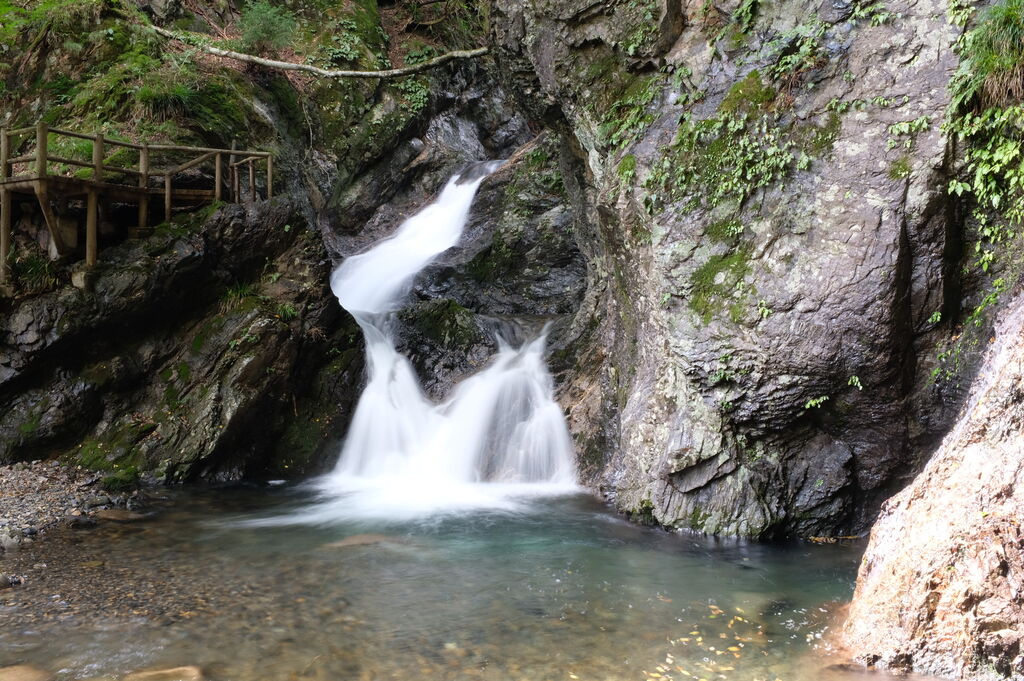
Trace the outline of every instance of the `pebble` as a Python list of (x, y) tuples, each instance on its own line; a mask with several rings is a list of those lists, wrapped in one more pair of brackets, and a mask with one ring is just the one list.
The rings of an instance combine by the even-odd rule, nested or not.
[[(62, 522), (79, 529), (95, 526), (96, 522), (93, 517), (113, 506), (125, 506), (134, 498), (121, 495), (107, 495), (96, 488), (100, 480), (98, 475), (80, 467), (62, 465), (58, 460), (25, 462), (0, 467), (0, 553), (19, 550), (44, 534), (46, 530)], [(121, 518), (107, 518), (125, 523), (128, 515)]]
[[(204, 677), (200, 668), (196, 666), (183, 666), (183, 667), (155, 670), (135, 672), (124, 677), (123, 681), (204, 681)], [(1, 676), (0, 681), (3, 681)]]

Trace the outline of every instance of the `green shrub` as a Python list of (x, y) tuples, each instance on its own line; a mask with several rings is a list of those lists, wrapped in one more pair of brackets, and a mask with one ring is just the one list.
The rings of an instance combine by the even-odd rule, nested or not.
[(951, 105), (955, 112), (969, 107), (979, 110), (994, 106), (1006, 106), (1024, 100), (1024, 0), (1004, 0), (991, 6), (984, 12), (975, 28), (966, 34), (960, 52), (962, 59), (960, 66), (951, 83)]
[(272, 5), (268, 0), (256, 0), (246, 4), (240, 19), (241, 39), (242, 48), (248, 52), (275, 52), (290, 44), (297, 26), (296, 18), (286, 9)]

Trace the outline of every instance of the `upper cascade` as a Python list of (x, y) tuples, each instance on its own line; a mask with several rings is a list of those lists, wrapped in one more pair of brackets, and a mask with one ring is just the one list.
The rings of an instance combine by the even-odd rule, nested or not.
[(577, 490), (572, 441), (561, 409), (554, 399), (554, 384), (544, 362), (546, 328), (539, 336), (515, 348), (499, 337), (499, 350), (488, 367), (462, 382), (445, 401), (435, 405), (424, 393), (411, 362), (396, 349), (392, 331), (396, 315), (417, 274), (460, 239), (475, 195), (483, 179), (500, 167), (501, 161), (478, 164), (451, 178), (435, 201), (404, 222), (395, 233), (364, 252), (346, 259), (331, 275), (331, 286), (341, 305), (353, 315), (364, 332), (369, 379), (361, 396), (337, 468), (317, 483), (327, 502), (303, 513), (318, 521), (355, 516), (412, 517), (438, 511), (480, 507), (514, 507), (517, 496)]

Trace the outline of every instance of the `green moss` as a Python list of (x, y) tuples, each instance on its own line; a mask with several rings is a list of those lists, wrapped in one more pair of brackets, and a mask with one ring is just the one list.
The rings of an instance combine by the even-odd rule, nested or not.
[(905, 155), (891, 163), (888, 169), (887, 174), (890, 179), (897, 180), (903, 179), (907, 177), (911, 174), (912, 169), (910, 157)]
[(827, 157), (832, 151), (841, 130), (842, 122), (840, 114), (835, 111), (831, 111), (825, 124), (821, 126), (809, 125), (810, 134), (806, 148), (809, 155), (817, 157)]
[[(727, 305), (732, 305), (736, 301), (731, 301), (732, 295), (737, 288), (743, 285), (744, 279), (750, 270), (749, 247), (743, 246), (722, 255), (711, 256), (706, 263), (693, 272), (690, 279), (690, 288), (689, 307), (699, 315), (704, 323), (708, 322)], [(737, 314), (730, 307), (729, 311), (731, 318)]]
[(629, 82), (620, 95), (609, 107), (601, 122), (599, 130), (602, 139), (616, 148), (623, 149), (633, 143), (656, 118), (656, 112), (649, 109), (660, 90), (663, 79), (662, 75), (646, 77), (636, 77)]
[(26, 421), (25, 421), (18, 426), (19, 435), (26, 439), (32, 438), (38, 430), (41, 423), (42, 411), (44, 410), (36, 408), (32, 411)]
[(81, 373), (81, 378), (85, 381), (97, 387), (102, 387), (108, 384), (113, 377), (113, 372), (108, 362), (98, 362), (84, 368)]
[(733, 218), (713, 222), (709, 224), (705, 231), (705, 235), (717, 242), (726, 243), (733, 243), (743, 233), (744, 227), (740, 220)]
[(136, 466), (129, 464), (102, 478), (101, 485), (105, 490), (112, 492), (123, 492), (133, 489), (138, 485), (140, 477), (139, 471)]
[(176, 367), (177, 379), (183, 382), (188, 382), (191, 377), (191, 370), (188, 364), (181, 362)]
[(647, 200), (649, 211), (653, 211), (662, 203), (661, 192), (676, 200), (685, 200), (686, 207), (691, 209), (703, 204), (711, 208), (726, 202), (742, 203), (754, 192), (784, 177), (790, 172), (794, 157), (792, 150), (795, 144), (772, 116), (723, 113), (708, 119), (693, 122), (685, 114), (675, 138), (643, 183), (651, 192)]
[(657, 521), (654, 514), (654, 507), (653, 503), (649, 498), (645, 498), (635, 507), (628, 512), (631, 520), (642, 525), (651, 526), (656, 525)]
[(205, 346), (211, 335), (215, 334), (223, 328), (224, 322), (220, 317), (206, 321), (202, 324), (191, 342), (191, 350), (193, 354), (199, 354)]
[(634, 154), (628, 154), (623, 157), (618, 166), (617, 173), (621, 180), (627, 184), (632, 183), (636, 176), (637, 160)]
[(101, 438), (90, 438), (81, 443), (75, 451), (66, 457), (68, 463), (82, 466), (90, 470), (109, 473), (102, 481), (104, 487), (112, 491), (119, 491), (132, 486), (137, 482), (142, 461), (142, 454), (137, 445), (155, 430), (157, 424), (150, 422), (133, 422)]
[(479, 339), (480, 334), (476, 326), (474, 314), (451, 299), (438, 299), (424, 302), (402, 313), (403, 319), (413, 326), (420, 334), (436, 343), (451, 347), (464, 347)]
[(689, 514), (688, 523), (689, 528), (693, 530), (704, 531), (706, 528), (707, 521), (711, 518), (711, 514), (708, 512), (704, 512), (697, 508), (696, 508)]
[(733, 85), (728, 92), (719, 107), (720, 111), (731, 113), (758, 110), (766, 111), (770, 109), (776, 98), (777, 92), (774, 88), (763, 83), (759, 71), (753, 70), (743, 79)]

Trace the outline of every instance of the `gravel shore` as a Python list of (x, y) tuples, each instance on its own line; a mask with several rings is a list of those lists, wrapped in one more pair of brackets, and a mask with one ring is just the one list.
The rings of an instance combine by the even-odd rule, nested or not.
[(102, 511), (122, 507), (132, 508), (135, 493), (115, 494), (105, 492), (100, 485), (102, 476), (82, 468), (65, 466), (56, 461), (35, 461), (0, 466), (0, 553), (14, 551), (41, 538), (48, 530), (60, 523), (86, 525), (95, 522), (95, 516)]

